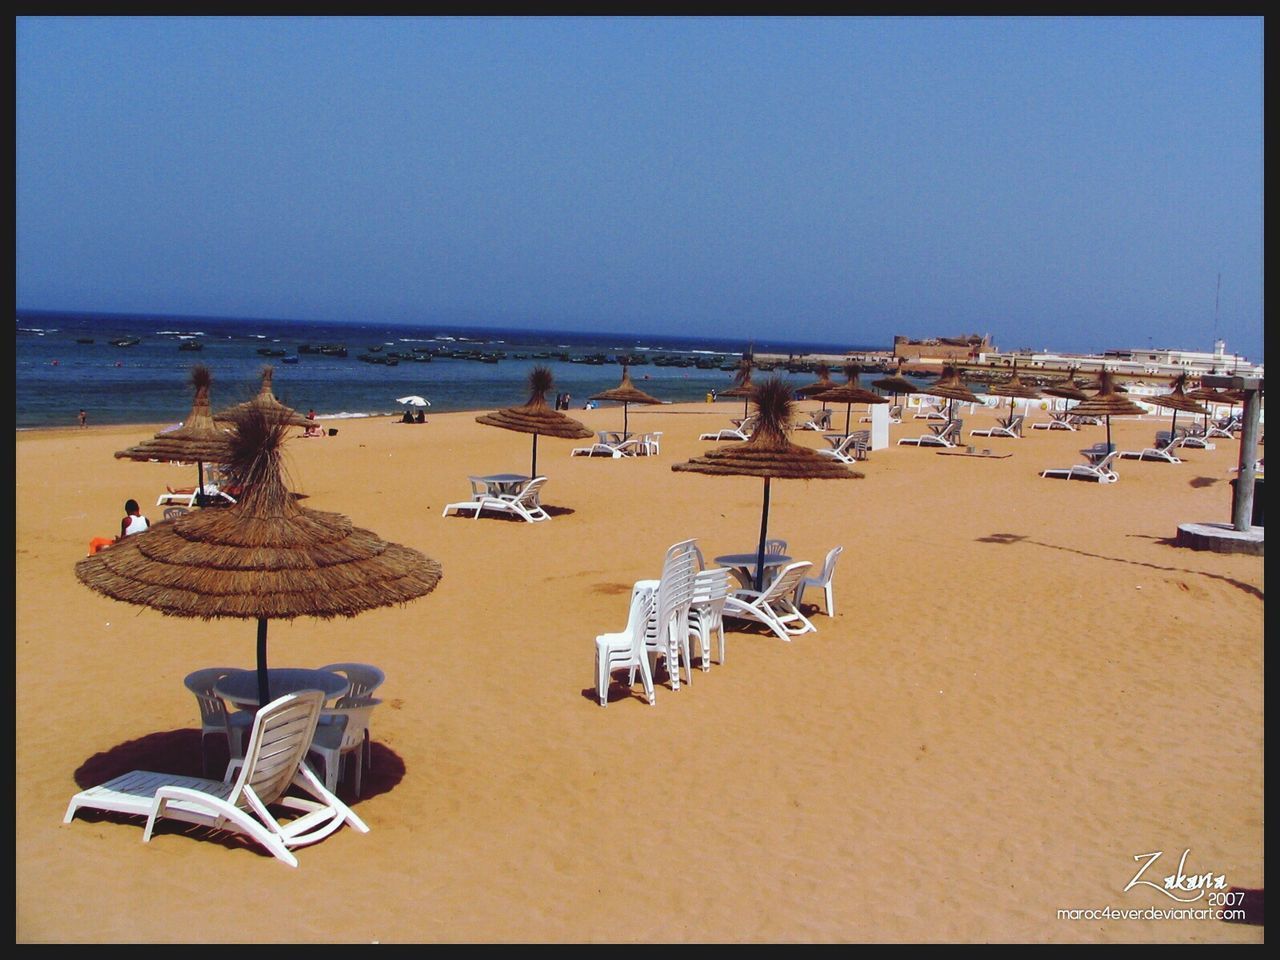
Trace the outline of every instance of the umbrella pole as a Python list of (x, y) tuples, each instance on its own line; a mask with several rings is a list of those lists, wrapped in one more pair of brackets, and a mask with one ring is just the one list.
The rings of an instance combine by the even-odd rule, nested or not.
[(531, 478), (538, 476), (537, 475), (536, 467), (537, 451), (537, 446), (538, 434), (534, 432), (533, 437), (532, 445)]
[(198, 484), (194, 500), (195, 506), (204, 506), (204, 500), (203, 461), (197, 461), (198, 471)]
[(766, 476), (764, 480), (764, 489), (763, 502), (755, 581), (755, 590), (758, 592), (762, 591), (765, 549), (766, 543), (770, 494), (770, 478)]
[(270, 702), (267, 668), (267, 621), (266, 617), (259, 617), (257, 625), (257, 675), (259, 708)]
[(628, 433), (628, 410), (629, 404), (624, 401), (624, 439)]
[(845, 437), (847, 438), (850, 432), (851, 416), (851, 403), (846, 404), (846, 424)]
[(1106, 452), (1109, 454), (1112, 450), (1110, 417), (1109, 413), (1106, 417), (1106, 423), (1107, 445)]

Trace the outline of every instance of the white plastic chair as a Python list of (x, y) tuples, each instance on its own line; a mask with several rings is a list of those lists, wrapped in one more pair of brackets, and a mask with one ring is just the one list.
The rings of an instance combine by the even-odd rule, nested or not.
[(678, 690), (680, 685), (679, 669), (682, 658), (685, 665), (685, 682), (691, 684), (692, 677), (687, 625), (688, 612), (693, 596), (693, 580), (696, 569), (698, 553), (694, 539), (690, 539), (673, 545), (668, 549), (663, 566), (662, 575), (657, 585), (657, 595), (654, 610), (645, 627), (646, 651), (655, 661), (660, 658), (666, 661), (672, 691)]
[(786, 554), (788, 545), (787, 541), (783, 539), (766, 539), (765, 544), (765, 551), (766, 555), (782, 556)]
[(694, 576), (692, 597), (687, 622), (690, 635), (697, 635), (699, 640), (702, 671), (710, 670), (711, 650), (711, 637), (714, 632), (718, 639), (718, 663), (724, 664), (725, 641), (723, 625), (723, 611), (729, 592), (731, 570), (727, 568), (713, 568), (696, 572)]
[(214, 686), (221, 679), (234, 672), (233, 668), (215, 667), (195, 671), (184, 677), (184, 684), (195, 696), (198, 703), (201, 721), (202, 772), (208, 774), (208, 752), (204, 741), (209, 735), (222, 736), (228, 745), (230, 759), (234, 761), (243, 758), (243, 742), (252, 727), (254, 715), (252, 711), (242, 711), (228, 710), (225, 701), (214, 693)]
[(336, 706), (323, 709), (308, 752), (318, 754), (324, 762), (325, 786), (331, 792), (336, 791), (344, 761), (351, 753), (356, 753), (354, 766), (355, 776), (354, 790), (356, 797), (360, 795), (362, 783), (363, 757), (371, 712), (383, 701), (376, 698), (353, 699), (343, 698)]
[(852, 464), (856, 461), (866, 459), (866, 452), (869, 445), (869, 431), (855, 431), (837, 441), (833, 449), (820, 449), (815, 451), (821, 456), (848, 464)]
[(833, 595), (833, 578), (836, 562), (843, 550), (843, 546), (835, 546), (828, 552), (822, 568), (818, 575), (814, 577), (805, 577), (798, 584), (795, 595), (795, 604), (798, 608), (802, 602), (805, 591), (809, 588), (821, 588), (824, 592), (826, 615), (832, 618), (835, 614)]
[[(215, 830), (245, 834), (262, 845), (275, 857), (293, 867), (299, 864), (291, 849), (320, 841), (346, 823), (365, 834), (370, 828), (317, 778), (303, 760), (315, 730), (323, 698), (322, 692), (309, 690), (281, 697), (257, 711), (242, 761), (232, 761), (222, 781), (137, 770), (72, 796), (63, 823), (71, 823), (77, 810), (83, 807), (147, 817), (143, 840), (150, 842), (157, 819), (174, 819)], [(279, 820), (271, 806), (291, 811), (291, 815)], [(304, 792), (308, 798), (286, 794), (292, 786)]]
[(645, 455), (656, 455), (660, 454), (660, 441), (664, 431), (654, 431), (645, 434), (643, 442), (643, 447)]
[(648, 703), (655, 705), (655, 692), (645, 642), (645, 628), (653, 613), (656, 600), (656, 585), (654, 581), (639, 581), (633, 587), (626, 628), (622, 632), (597, 635), (595, 640), (596, 648), (595, 660), (597, 689), (600, 705), (607, 706), (607, 693), (612, 672), (628, 669), (628, 688), (634, 687), (636, 672), (640, 673)]
[[(337, 673), (347, 678), (350, 685), (348, 692), (335, 704), (340, 707), (350, 701), (357, 701), (370, 698), (375, 690), (385, 681), (385, 673), (374, 665), (354, 662), (340, 662), (324, 665), (318, 669)], [(372, 769), (371, 733), (366, 725), (363, 760), (365, 769)], [(323, 714), (320, 723), (326, 722)]]
[(727, 598), (723, 612), (724, 616), (745, 619), (754, 619), (766, 625), (783, 640), (790, 641), (791, 636), (816, 631), (815, 627), (796, 606), (795, 595), (798, 585), (812, 567), (811, 561), (800, 561), (785, 566), (768, 587), (762, 591), (743, 589), (736, 590)]

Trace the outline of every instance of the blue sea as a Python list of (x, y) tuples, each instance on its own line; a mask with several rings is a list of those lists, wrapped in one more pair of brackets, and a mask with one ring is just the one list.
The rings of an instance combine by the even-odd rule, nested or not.
[[(615, 358), (633, 356), (649, 360), (631, 366), (631, 377), (640, 389), (669, 402), (701, 401), (709, 391), (731, 387), (733, 374), (719, 365), (735, 363), (745, 350), (797, 358), (891, 349), (891, 344), (816, 343), (782, 340), (721, 340), (665, 335), (582, 333), (543, 330), (364, 323), (335, 324), (290, 320), (38, 312), (22, 311), (16, 319), (15, 408), (17, 429), (75, 425), (81, 407), (93, 424), (177, 424), (191, 409), (190, 367), (202, 362), (212, 372), (211, 403), (216, 412), (257, 395), (264, 364), (273, 365), (273, 394), (284, 404), (328, 419), (400, 413), (396, 398), (416, 393), (429, 399), (432, 412), (496, 409), (526, 403), (528, 373), (536, 364), (549, 367), (555, 380), (547, 399), (568, 391), (577, 410), (590, 395), (618, 386), (622, 372)], [(775, 370), (796, 386), (812, 382), (812, 372)], [(715, 363), (712, 369), (664, 364), (677, 358)], [(313, 352), (324, 345), (346, 347), (346, 357)], [(395, 365), (361, 361), (362, 354), (375, 359), (398, 353)], [(285, 357), (261, 355), (262, 350), (285, 351)], [(201, 350), (182, 350), (182, 343), (200, 343)], [(116, 346), (112, 340), (137, 340), (136, 345)], [(411, 358), (430, 353), (429, 363)]]

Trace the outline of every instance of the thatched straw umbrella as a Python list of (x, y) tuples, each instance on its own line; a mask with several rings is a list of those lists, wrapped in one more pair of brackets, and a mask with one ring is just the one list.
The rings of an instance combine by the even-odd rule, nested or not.
[(1111, 372), (1103, 370), (1099, 379), (1100, 388), (1097, 394), (1082, 401), (1070, 411), (1073, 415), (1086, 416), (1102, 416), (1106, 418), (1107, 446), (1109, 452), (1112, 448), (1110, 419), (1112, 415), (1142, 415), (1147, 412), (1142, 407), (1120, 394), (1113, 385)]
[(262, 380), (259, 392), (253, 399), (236, 405), (214, 415), (215, 422), (226, 423), (233, 422), (239, 414), (251, 408), (260, 408), (271, 422), (279, 421), (289, 426), (308, 427), (314, 426), (314, 422), (277, 400), (272, 391), (273, 366), (267, 365), (262, 368), (261, 375)]
[(857, 479), (865, 476), (835, 460), (821, 456), (814, 450), (792, 443), (788, 438), (794, 406), (791, 390), (781, 378), (771, 377), (756, 388), (755, 401), (758, 414), (756, 429), (749, 440), (718, 447), (686, 462), (673, 465), (673, 471), (721, 475), (762, 477), (765, 482), (757, 560), (755, 589), (762, 590), (765, 546), (767, 535), (771, 479)]
[(209, 395), (212, 377), (208, 367), (197, 363), (191, 370), (191, 381), (195, 394), (191, 412), (180, 428), (155, 434), (153, 438), (114, 454), (115, 458), (139, 461), (166, 461), (196, 462), (198, 470), (197, 503), (202, 501), (204, 488), (203, 463), (227, 463), (231, 453), (230, 435), (226, 430), (216, 425), (211, 414)]
[(537, 440), (540, 434), (565, 439), (587, 439), (596, 436), (584, 424), (548, 406), (545, 401), (545, 396), (554, 383), (551, 371), (543, 366), (535, 366), (529, 374), (530, 400), (523, 406), (504, 409), (475, 418), (477, 422), (484, 424), (533, 435), (532, 456), (530, 476), (536, 477)]
[(224, 509), (193, 512), (155, 525), (75, 564), (76, 577), (88, 587), (111, 598), (156, 609), (165, 615), (209, 619), (225, 617), (257, 620), (257, 658), (259, 705), (269, 704), (266, 649), (268, 620), (309, 616), (327, 619), (412, 600), (433, 591), (441, 576), (440, 564), (413, 549), (384, 541), (373, 532), (355, 527), (346, 516), (300, 507), (286, 486), (281, 469), (281, 449), (287, 426), (269, 422), (260, 409), (242, 413), (236, 424), (228, 470), (246, 491), (238, 503)]
[(897, 371), (892, 375), (873, 381), (870, 386), (893, 394), (893, 402), (896, 403), (899, 394), (908, 395), (922, 392), (921, 389), (902, 375), (903, 358), (899, 358)]
[(593, 395), (588, 399), (603, 401), (621, 402), (624, 407), (624, 434), (628, 433), (628, 408), (631, 403), (650, 404), (662, 404), (661, 400), (637, 388), (630, 378), (628, 365), (623, 364), (622, 377), (619, 386)]
[(1015, 361), (1009, 380), (990, 384), (987, 392), (992, 395), (1005, 397), (1010, 399), (1010, 420), (1013, 416), (1016, 400), (1021, 399), (1028, 400), (1039, 399), (1042, 395), (1036, 388), (1023, 382), (1018, 375)]
[(934, 385), (921, 391), (930, 395), (942, 397), (948, 400), (948, 423), (951, 423), (954, 401), (973, 403), (978, 402), (977, 398), (967, 386), (961, 381), (959, 371), (955, 366), (947, 365), (943, 367), (942, 374)]
[(874, 392), (860, 386), (860, 366), (851, 362), (843, 367), (846, 377), (845, 383), (818, 395), (818, 399), (835, 403), (844, 402), (846, 406), (846, 423), (845, 436), (849, 436), (851, 423), (851, 407), (853, 403), (888, 404), (888, 399)]
[(753, 354), (749, 352), (744, 352), (739, 362), (738, 367), (734, 374), (732, 387), (719, 393), (718, 396), (740, 397), (744, 398), (744, 406), (743, 417), (747, 416), (749, 402), (755, 393), (755, 388), (752, 384), (751, 379), (754, 363)]
[(822, 409), (826, 410), (826, 402), (819, 395), (837, 387), (837, 383), (830, 378), (830, 366), (825, 363), (819, 363), (814, 367), (819, 379), (812, 383), (795, 389), (794, 393), (796, 397), (805, 398), (812, 396), (822, 401)]
[(1150, 402), (1156, 405), (1173, 411), (1171, 426), (1171, 437), (1176, 436), (1176, 420), (1179, 412), (1208, 415), (1208, 409), (1187, 394), (1185, 390), (1188, 375), (1184, 372), (1174, 379), (1170, 393), (1146, 398)]

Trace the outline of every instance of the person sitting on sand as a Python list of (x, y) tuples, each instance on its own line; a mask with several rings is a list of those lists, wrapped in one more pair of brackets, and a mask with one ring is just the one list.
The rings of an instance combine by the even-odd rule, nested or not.
[(122, 540), (127, 536), (142, 532), (149, 528), (149, 522), (146, 517), (141, 515), (140, 507), (136, 500), (130, 498), (124, 504), (125, 514), (121, 521), (120, 534), (114, 538), (96, 537), (90, 541), (88, 555), (93, 555), (109, 546)]
[(419, 424), (425, 423), (425, 415), (424, 411), (420, 409), (417, 413), (415, 418), (415, 422)]
[(414, 422), (412, 413), (407, 409), (406, 409), (403, 415), (401, 422), (406, 423), (412, 423)]

